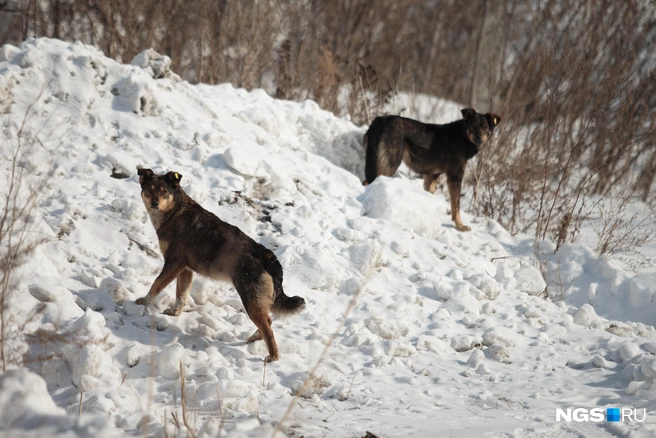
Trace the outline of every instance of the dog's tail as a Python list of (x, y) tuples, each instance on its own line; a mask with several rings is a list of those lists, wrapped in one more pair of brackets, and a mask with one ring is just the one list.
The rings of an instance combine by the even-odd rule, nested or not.
[(271, 311), (277, 316), (293, 315), (303, 310), (305, 306), (305, 301), (302, 297), (296, 296), (290, 297), (285, 294), (282, 284), (283, 280), (283, 272), (282, 267), (278, 260), (274, 256), (274, 260), (269, 265), (266, 269), (273, 279), (274, 289), (274, 302)]
[(277, 316), (284, 316), (296, 314), (304, 309), (305, 305), (305, 301), (302, 297), (296, 296), (290, 297), (286, 295), (283, 289), (283, 270), (281, 265), (273, 253), (268, 249), (261, 247), (260, 259), (267, 273), (272, 277), (274, 289), (274, 301), (270, 311)]

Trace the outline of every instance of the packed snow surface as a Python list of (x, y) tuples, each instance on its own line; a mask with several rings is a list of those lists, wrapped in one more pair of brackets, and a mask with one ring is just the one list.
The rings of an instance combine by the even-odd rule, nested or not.
[[(269, 437), (292, 404), (279, 436), (360, 437), (367, 431), (381, 437), (485, 436), (498, 437), (654, 436), (656, 432), (656, 304), (656, 273), (633, 274), (583, 246), (565, 245), (557, 253), (549, 242), (539, 242), (541, 265), (536, 262), (533, 240), (527, 236), (512, 237), (496, 222), (462, 213), (470, 233), (458, 233), (451, 222), (444, 191), (429, 196), (416, 179), (383, 177), (363, 188), (364, 151), (360, 140), (365, 130), (320, 109), (312, 100), (301, 103), (275, 100), (259, 89), (250, 92), (227, 85), (190, 85), (171, 72), (169, 59), (148, 50), (128, 65), (118, 64), (90, 46), (43, 39), (0, 48), (0, 120), (3, 135), (2, 172), (11, 172), (10, 154), (20, 145), (26, 153), (19, 162), (35, 182), (47, 177), (31, 232), (48, 240), (26, 264), (11, 299), (11, 324), (29, 335), (13, 342), (26, 361), (0, 375), (0, 430), (17, 436), (106, 437), (132, 435), (185, 436), (188, 426), (195, 436)], [(265, 344), (244, 342), (254, 330), (232, 285), (196, 277), (186, 311), (176, 318), (161, 314), (174, 302), (175, 286), (171, 285), (147, 308), (133, 302), (146, 293), (162, 266), (156, 235), (140, 197), (136, 166), (181, 173), (183, 189), (205, 207), (275, 252), (283, 267), (285, 292), (306, 298), (304, 313), (272, 323), (282, 359), (264, 366)], [(556, 408), (646, 408), (646, 421), (556, 422)], [(446, 101), (440, 122), (458, 119), (460, 107)], [(332, 345), (314, 375), (309, 374), (330, 341)]]

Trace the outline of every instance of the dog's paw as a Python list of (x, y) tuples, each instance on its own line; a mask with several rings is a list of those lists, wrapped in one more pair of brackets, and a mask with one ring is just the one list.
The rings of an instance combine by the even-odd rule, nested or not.
[(171, 316), (178, 316), (182, 313), (183, 309), (182, 306), (177, 306), (179, 307), (171, 307), (163, 311), (165, 312), (162, 312), (166, 315)]
[(465, 232), (471, 231), (471, 228), (468, 226), (462, 225), (464, 224), (457, 222), (459, 221), (454, 220), (455, 224), (455, 226), (458, 231)]
[(271, 362), (278, 361), (279, 360), (279, 356), (277, 355), (273, 356), (267, 356), (265, 359), (265, 363), (269, 363)]
[(134, 302), (138, 305), (142, 305), (147, 306), (150, 302), (147, 295), (143, 297), (139, 298)]

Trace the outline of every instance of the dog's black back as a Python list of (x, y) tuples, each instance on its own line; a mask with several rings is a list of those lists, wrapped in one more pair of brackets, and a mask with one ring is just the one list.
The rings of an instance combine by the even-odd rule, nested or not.
[(481, 147), (487, 140), (500, 120), (499, 116), (492, 114), (480, 114), (470, 109), (463, 111), (463, 119), (446, 124), (427, 124), (411, 119), (398, 116), (382, 116), (375, 118), (365, 136), (366, 158), (365, 178), (367, 183), (372, 183), (379, 175), (392, 176), (403, 160), (413, 171), (423, 174), (433, 174), (454, 171), (478, 153)]
[(403, 161), (412, 170), (424, 176), (424, 188), (432, 193), (435, 191), (435, 181), (442, 172), (447, 174), (449, 189), (452, 199), (452, 213), (458, 229), (467, 229), (460, 223), (459, 209), (460, 185), (464, 175), (467, 161), (477, 154), (480, 148), (487, 142), (501, 118), (494, 114), (480, 114), (471, 109), (462, 110), (463, 119), (446, 124), (427, 124), (411, 119), (398, 116), (381, 116), (374, 120), (364, 137), (364, 144), (366, 149), (365, 184), (371, 184), (379, 175), (392, 176)]

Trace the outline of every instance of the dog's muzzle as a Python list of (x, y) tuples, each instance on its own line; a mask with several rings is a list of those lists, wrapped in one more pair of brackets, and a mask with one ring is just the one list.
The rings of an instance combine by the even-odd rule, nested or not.
[(157, 200), (153, 200), (151, 203), (151, 208), (153, 209), (157, 209), (159, 205), (159, 201)]

